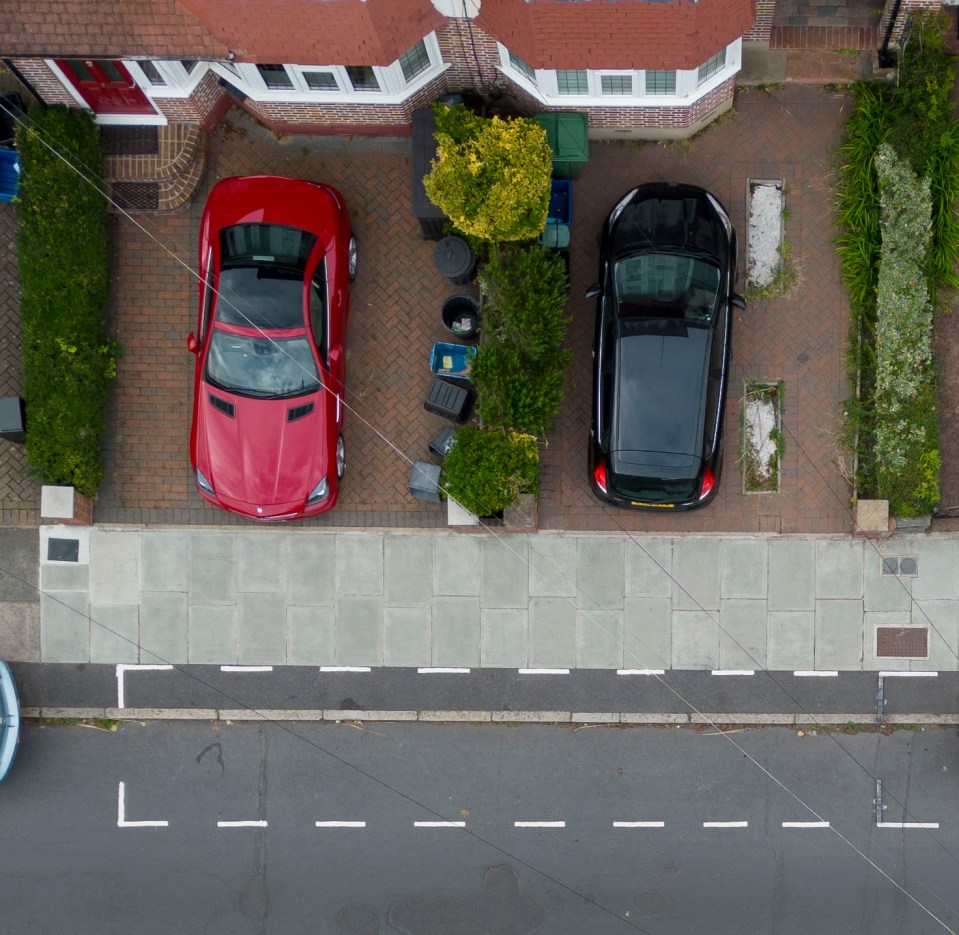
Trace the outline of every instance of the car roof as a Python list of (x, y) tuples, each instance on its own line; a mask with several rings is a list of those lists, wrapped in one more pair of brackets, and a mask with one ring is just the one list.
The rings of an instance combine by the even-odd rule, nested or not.
[(618, 342), (610, 446), (613, 472), (659, 476), (664, 470), (670, 475), (696, 475), (703, 455), (704, 406), (711, 328), (673, 320), (636, 320), (620, 321), (620, 338)]

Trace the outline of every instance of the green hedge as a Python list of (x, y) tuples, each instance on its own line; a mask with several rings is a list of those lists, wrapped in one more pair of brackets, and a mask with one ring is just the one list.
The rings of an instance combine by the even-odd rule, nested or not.
[(931, 205), (931, 240), (919, 264), (933, 305), (938, 287), (959, 285), (955, 270), (959, 257), (959, 216), (955, 213), (959, 191), (959, 126), (948, 97), (955, 80), (954, 66), (944, 50), (948, 18), (941, 12), (917, 12), (910, 17), (908, 39), (900, 58), (897, 84), (857, 82), (853, 87), (856, 105), (846, 124), (838, 194), (838, 219), (842, 232), (837, 240), (843, 278), (849, 293), (852, 317), (847, 363), (851, 382), (858, 385), (858, 395), (845, 403), (844, 443), (856, 455), (858, 496), (890, 499), (892, 508), (901, 515), (929, 512), (938, 496), (938, 420), (932, 376), (913, 400), (917, 409), (910, 417), (911, 426), (923, 425), (924, 442), (910, 454), (910, 470), (901, 470), (886, 427), (880, 431), (876, 394), (878, 385), (894, 385), (907, 377), (910, 361), (889, 353), (878, 359), (877, 293), (883, 238), (881, 227), (880, 188), (875, 156), (885, 141), (919, 179), (927, 179)]
[(538, 493), (538, 451), (535, 437), (530, 435), (466, 426), (457, 431), (455, 444), (444, 461), (442, 480), (443, 493), (477, 516), (491, 516), (506, 508), (522, 493)]
[(109, 283), (106, 206), (104, 198), (77, 171), (97, 180), (102, 174), (102, 155), (98, 131), (90, 114), (76, 109), (31, 107), (28, 128), (17, 133), (23, 169), (20, 190), (19, 254), (23, 335), (23, 361), (27, 415), (27, 455), (32, 468), (43, 483), (73, 486), (84, 495), (95, 495), (102, 475), (100, 448), (107, 387), (116, 370), (117, 347), (103, 335)]

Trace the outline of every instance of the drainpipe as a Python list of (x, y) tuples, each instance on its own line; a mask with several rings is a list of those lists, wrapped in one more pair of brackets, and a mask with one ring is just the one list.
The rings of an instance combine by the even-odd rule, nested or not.
[(895, 57), (889, 51), (889, 45), (894, 27), (900, 10), (902, 0), (895, 0), (887, 25), (883, 41), (878, 51), (878, 65), (882, 68), (887, 68), (892, 67), (895, 63)]

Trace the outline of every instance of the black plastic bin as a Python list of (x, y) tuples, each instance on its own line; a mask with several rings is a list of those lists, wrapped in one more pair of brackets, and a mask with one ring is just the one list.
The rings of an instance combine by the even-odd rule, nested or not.
[(459, 339), (469, 339), (475, 337), (479, 329), (480, 319), (478, 303), (471, 295), (454, 295), (446, 299), (442, 308), (442, 322), (447, 329)]
[(9, 441), (23, 444), (26, 440), (26, 427), (25, 404), (23, 399), (18, 397), (7, 397), (0, 399), (0, 437)]
[(452, 383), (440, 378), (435, 378), (431, 385), (424, 407), (428, 411), (459, 423), (465, 423), (469, 416), (473, 404), (474, 394), (464, 386)]

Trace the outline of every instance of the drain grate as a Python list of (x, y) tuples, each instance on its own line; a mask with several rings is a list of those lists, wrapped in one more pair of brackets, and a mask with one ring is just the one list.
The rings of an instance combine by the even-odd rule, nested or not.
[(159, 151), (157, 127), (107, 127), (101, 127), (101, 138), (104, 155), (156, 155)]
[(876, 641), (876, 655), (880, 658), (919, 658), (924, 659), (928, 657), (928, 627), (911, 627), (879, 626), (877, 630)]
[(113, 199), (120, 208), (131, 210), (156, 210), (159, 205), (159, 185), (154, 182), (116, 182), (113, 187)]
[(918, 558), (911, 556), (904, 556), (900, 557), (882, 557), (881, 574), (884, 576), (897, 576), (914, 577), (918, 575)]

